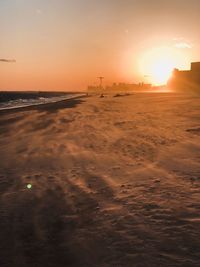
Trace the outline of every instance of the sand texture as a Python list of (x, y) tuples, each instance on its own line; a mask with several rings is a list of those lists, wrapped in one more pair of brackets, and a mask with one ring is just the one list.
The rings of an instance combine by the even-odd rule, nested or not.
[[(200, 267), (200, 96), (164, 93), (162, 94), (136, 94), (120, 97), (106, 96), (102, 98), (93, 96), (36, 107), (0, 112), (0, 267), (54, 267), (60, 266), (83, 267)], [(26, 188), (28, 184), (32, 185), (31, 189)]]

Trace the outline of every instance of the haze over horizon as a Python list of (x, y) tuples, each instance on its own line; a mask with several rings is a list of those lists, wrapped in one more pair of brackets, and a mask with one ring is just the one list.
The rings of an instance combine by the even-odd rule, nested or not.
[(190, 68), (190, 62), (199, 61), (200, 37), (199, 33), (200, 18), (199, 14), (200, 6), (200, 1), (196, 0), (185, 1), (177, 0), (117, 0), (103, 1), (91, 0), (14, 0), (0, 0), (0, 29), (2, 37), (0, 45), (0, 90), (78, 90), (85, 89), (88, 84), (98, 83), (96, 77), (100, 75), (105, 76), (105, 83), (120, 82), (149, 82), (155, 84), (161, 84), (166, 81), (170, 71), (175, 67), (181, 69)]

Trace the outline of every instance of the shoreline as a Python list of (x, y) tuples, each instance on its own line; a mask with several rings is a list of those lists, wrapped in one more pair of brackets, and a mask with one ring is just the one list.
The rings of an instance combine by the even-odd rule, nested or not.
[(49, 103), (47, 98), (47, 102), (41, 103), (34, 103), (21, 106), (11, 107), (0, 108), (0, 112), (3, 111), (7, 111), (21, 109), (29, 108), (30, 107), (44, 105), (53, 104), (64, 101), (69, 100), (75, 99), (77, 98), (86, 96), (86, 94), (77, 94), (76, 96), (72, 96), (63, 98), (64, 99), (57, 100), (50, 102)]
[(44, 103), (34, 104), (26, 106), (14, 107), (10, 108), (0, 109), (0, 114), (6, 114), (18, 112), (23, 111), (33, 110), (37, 110), (54, 107), (58, 105), (66, 103), (67, 104), (70, 106), (70, 102), (77, 99), (87, 97), (86, 93), (81, 95), (75, 96), (68, 98), (60, 100), (54, 102)]

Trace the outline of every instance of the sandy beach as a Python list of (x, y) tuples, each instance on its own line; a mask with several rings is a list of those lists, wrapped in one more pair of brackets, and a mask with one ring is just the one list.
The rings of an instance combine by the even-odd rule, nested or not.
[[(96, 95), (39, 106), (0, 112), (0, 266), (17, 267), (52, 267), (56, 266), (87, 267), (200, 267), (200, 97), (196, 95), (165, 93), (143, 93), (116, 97), (110, 94), (102, 98)], [(29, 183), (32, 187), (26, 188)]]

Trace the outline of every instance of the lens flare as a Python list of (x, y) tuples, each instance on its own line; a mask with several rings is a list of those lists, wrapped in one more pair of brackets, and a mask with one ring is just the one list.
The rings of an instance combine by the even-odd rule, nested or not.
[(32, 189), (32, 184), (27, 184), (27, 189)]

